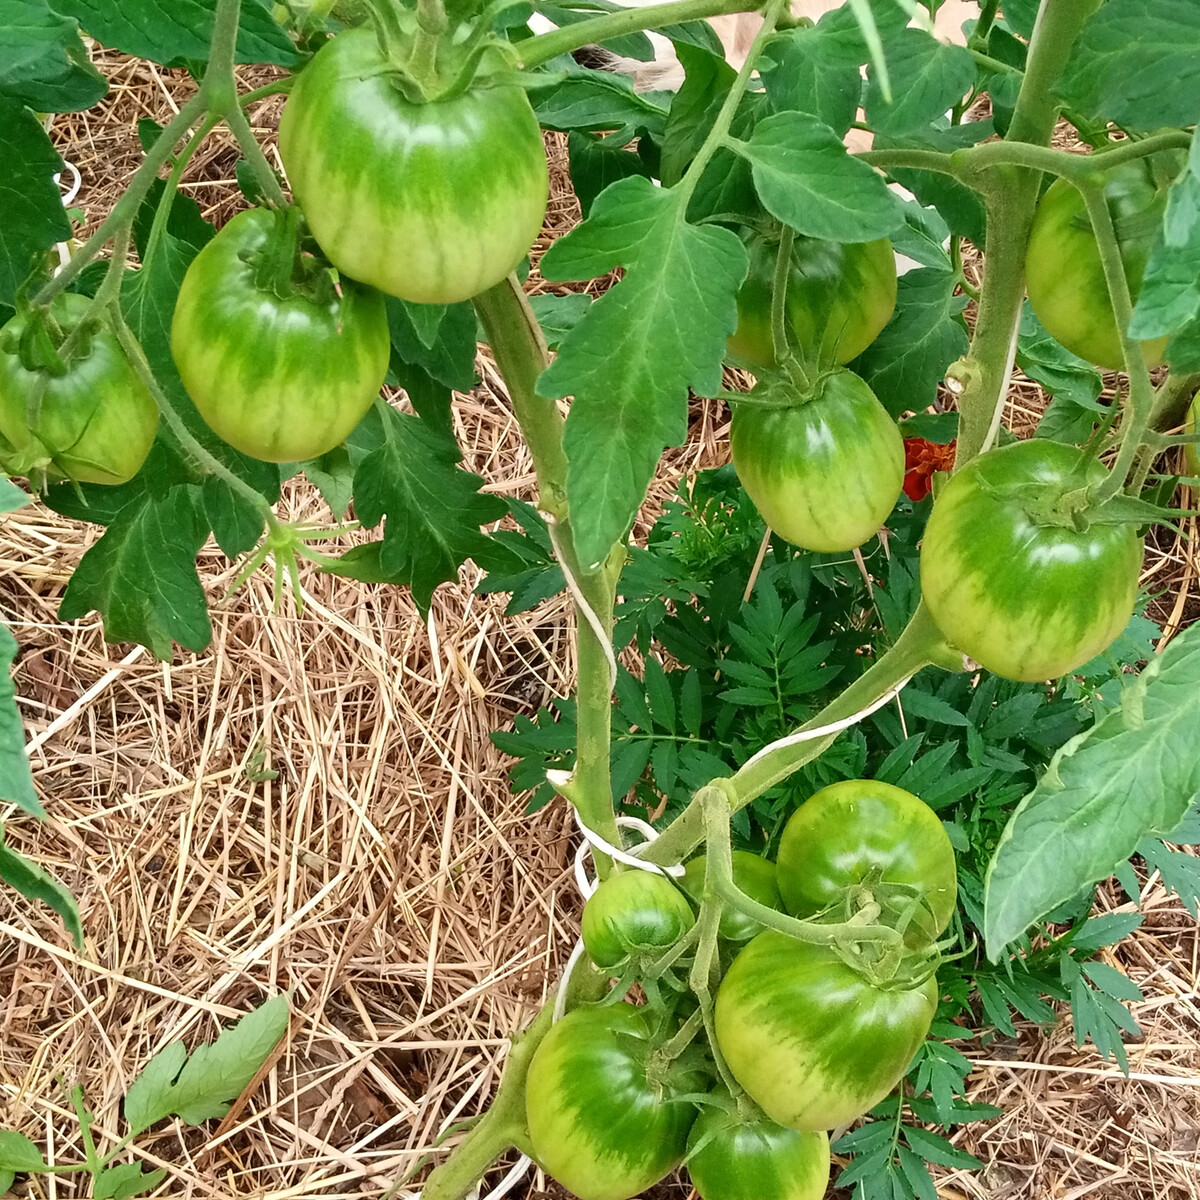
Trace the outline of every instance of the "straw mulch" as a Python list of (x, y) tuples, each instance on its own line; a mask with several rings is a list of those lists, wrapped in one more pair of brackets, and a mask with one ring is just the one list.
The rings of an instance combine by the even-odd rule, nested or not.
[[(215, 625), (210, 650), (157, 665), (144, 650), (104, 646), (96, 618), (65, 626), (55, 614), (67, 577), (98, 532), (31, 505), (0, 524), (0, 608), (24, 647), (16, 675), (37, 784), (52, 818), (45, 827), (18, 815), (7, 823), (12, 843), (56, 873), (80, 900), (89, 940), (77, 956), (49, 914), (0, 892), (0, 1126), (21, 1129), (59, 1163), (82, 1157), (67, 1092), (84, 1085), (103, 1141), (120, 1135), (119, 1097), (151, 1054), (178, 1037), (195, 1045), (272, 992), (291, 990), (295, 1011), (289, 1036), (260, 1088), (207, 1131), (168, 1126), (139, 1140), (151, 1161), (169, 1171), (161, 1196), (283, 1198), (378, 1196), (431, 1153), (443, 1125), (479, 1111), (496, 1081), (508, 1034), (542, 1003), (577, 934), (578, 902), (570, 876), (571, 824), (561, 804), (527, 819), (487, 733), (571, 687), (570, 613), (559, 599), (517, 619), (502, 616), (504, 598), (473, 597), (474, 569), (438, 592), (427, 622), (403, 592), (304, 573), (305, 612), (274, 611), (270, 578), (262, 572), (232, 599), (224, 595), (235, 570), (214, 548), (201, 557)], [(1195, 922), (1151, 879), (1145, 884), (1146, 926), (1111, 957), (1145, 989), (1129, 1080), (1071, 1040), (1069, 1028), (966, 1048), (979, 1059), (971, 1096), (1004, 1105), (1005, 1116), (956, 1138), (988, 1164), (978, 1174), (945, 1174), (941, 1197), (1175, 1200), (1200, 1195), (1200, 1039), (1195, 1004), (1199, 949)], [(189, 86), (178, 74), (104, 54), (114, 91), (102, 107), (57, 122), (59, 147), (84, 173), (80, 202), (94, 226), (137, 163), (137, 117), (166, 118)], [(530, 496), (533, 473), (493, 366), (481, 358), (482, 386), (455, 406), (466, 463), (495, 489)], [(656, 500), (686, 471), (725, 459), (727, 418), (711, 406), (696, 408), (689, 446), (669, 453)], [(187, 188), (211, 217), (236, 208), (230, 145), (218, 138), (198, 157)], [(1166, 547), (1147, 563), (1181, 619), (1195, 573), (1185, 546)], [(281, 509), (286, 519), (328, 520), (321, 500), (303, 483), (288, 487)], [(548, 228), (559, 232), (578, 217), (559, 172)], [(32, 1196), (81, 1196), (70, 1178), (26, 1184)], [(269, 102), (254, 117), (269, 143), (279, 106)], [(529, 1194), (559, 1192), (537, 1177)]]

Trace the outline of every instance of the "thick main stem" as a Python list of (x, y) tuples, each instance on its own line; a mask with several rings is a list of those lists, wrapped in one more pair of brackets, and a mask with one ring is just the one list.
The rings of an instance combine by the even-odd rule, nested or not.
[[(602, 641), (582, 610), (576, 605), (577, 680), (577, 759), (571, 782), (571, 798), (585, 824), (614, 844), (620, 844), (610, 786), (611, 688), (610, 666), (612, 614), (616, 582), (625, 555), (619, 547), (608, 562), (595, 571), (585, 571), (573, 549), (566, 498), (567, 459), (562, 444), (564, 421), (555, 401), (538, 394), (536, 384), (549, 359), (544, 340), (519, 283), (512, 277), (475, 298), (474, 303), (532, 455), (539, 488), (538, 507), (557, 523), (556, 544), (585, 601), (601, 625), (606, 641)], [(597, 869), (605, 875), (609, 868), (607, 857), (596, 855)]]
[[(971, 348), (965, 363), (960, 364), (956, 376), (963, 385), (959, 398), (960, 423), (956, 468), (978, 454), (987, 444), (1002, 405), (1024, 297), (1024, 258), (1042, 174), (1027, 168), (996, 168), (980, 180), (987, 206), (987, 264)], [(1006, 141), (1048, 145), (1059, 113), (1052, 89), (1067, 63), (1074, 43), (1085, 21), (1098, 6), (1101, 0), (1044, 0), (1033, 36), (1024, 79)]]

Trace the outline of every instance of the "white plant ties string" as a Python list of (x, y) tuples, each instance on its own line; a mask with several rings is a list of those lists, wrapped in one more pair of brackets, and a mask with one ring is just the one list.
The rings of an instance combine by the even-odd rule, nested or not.
[(1014, 368), (1020, 333), (1020, 319), (1018, 314), (1012, 330), (1004, 377), (992, 416), (992, 420), (981, 451), (985, 452), (995, 444), (1003, 418)]
[(553, 514), (542, 511), (541, 515), (547, 526), (556, 559), (563, 572), (567, 587), (578, 609), (584, 617), (604, 652), (609, 672), (609, 691), (615, 687), (617, 678), (617, 663), (610, 639), (602, 623), (582, 591), (566, 560), (558, 530), (558, 522)]
[[(76, 198), (81, 189), (82, 181), (80, 172), (73, 163), (63, 160), (64, 170), (70, 174), (72, 181), (70, 186), (62, 196), (62, 203), (64, 207), (69, 207)], [(69, 262), (71, 257), (71, 252), (68, 242), (57, 243), (56, 248), (59, 258), (59, 271)], [(62, 172), (53, 176), (55, 184), (61, 188)]]
[(739, 770), (744, 771), (774, 751), (824, 737), (828, 735), (840, 732), (858, 723), (895, 699), (911, 679), (911, 674), (893, 688), (871, 704), (848, 717), (810, 730), (802, 730), (784, 737), (766, 746), (750, 758)]

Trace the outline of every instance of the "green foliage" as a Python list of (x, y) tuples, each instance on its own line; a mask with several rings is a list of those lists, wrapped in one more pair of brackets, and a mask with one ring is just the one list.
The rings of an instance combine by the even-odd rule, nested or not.
[[(153, 1057), (131, 1085), (123, 1101), (129, 1134), (105, 1153), (97, 1152), (92, 1130), (94, 1116), (87, 1108), (82, 1088), (74, 1087), (71, 1096), (86, 1152), (86, 1161), (74, 1164), (57, 1161), (53, 1169), (57, 1173), (91, 1174), (93, 1200), (124, 1200), (153, 1190), (167, 1177), (166, 1169), (147, 1170), (142, 1161), (118, 1162), (136, 1136), (164, 1117), (176, 1115), (192, 1126), (224, 1116), (230, 1104), (250, 1084), (288, 1029), (290, 1009), (287, 995), (278, 995), (245, 1015), (210, 1044), (200, 1046), (189, 1056), (182, 1042), (172, 1043)], [(0, 1190), (7, 1191), (16, 1175), (51, 1170), (35, 1144), (17, 1131), (0, 1130)]]

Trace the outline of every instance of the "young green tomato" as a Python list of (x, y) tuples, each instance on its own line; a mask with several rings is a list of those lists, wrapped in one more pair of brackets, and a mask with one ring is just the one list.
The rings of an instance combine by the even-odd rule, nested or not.
[(399, 89), (371, 26), (345, 30), (321, 48), (296, 81), (280, 121), (280, 151), (291, 187), (324, 254), (343, 273), (410, 302), (446, 304), (465, 301), (501, 281), (520, 264), (540, 230), (548, 199), (548, 167), (538, 122), (524, 89), (512, 85), (474, 86), (452, 99), (413, 104)]
[(801, 1132), (780, 1125), (766, 1117), (748, 1121), (714, 1106), (702, 1110), (688, 1138), (687, 1170), (701, 1200), (823, 1200), (830, 1176), (829, 1138), (824, 1131)]
[[(788, 340), (813, 365), (845, 364), (863, 352), (877, 337), (894, 313), (897, 295), (897, 274), (893, 248), (888, 238), (866, 243), (840, 243), (795, 236), (785, 302)], [(737, 298), (738, 324), (727, 350), (752, 366), (769, 367), (776, 361), (772, 339), (771, 316), (778, 242), (756, 236), (746, 240), (751, 266)]]
[[(735, 850), (731, 854), (733, 881), (740, 890), (752, 899), (765, 906), (777, 909), (781, 906), (780, 893), (776, 880), (776, 866), (765, 858), (747, 851)], [(731, 942), (745, 942), (762, 930), (762, 926), (747, 914), (727, 904), (722, 911), (719, 924), (719, 936)], [(680, 885), (697, 905), (702, 901), (707, 863), (706, 855), (700, 855), (687, 862)]]
[[(134, 371), (112, 331), (99, 322), (77, 335), (77, 346), (56, 372), (22, 360), (21, 344), (32, 334), (30, 314), (19, 314), (0, 329), (0, 460), (8, 473), (107, 485), (123, 484), (139, 471), (154, 441), (159, 415), (154, 399)], [(50, 320), (66, 338), (79, 328), (92, 304), (88, 297), (69, 293), (57, 296), (50, 306)]]
[(577, 1008), (552, 1027), (533, 1055), (526, 1082), (526, 1115), (533, 1157), (553, 1177), (582, 1200), (628, 1200), (660, 1180), (683, 1161), (688, 1132), (697, 1114), (693, 1103), (678, 1097), (696, 1088), (694, 1076), (678, 1077), (671, 1065), (656, 1060), (656, 1042), (646, 1010), (623, 1002), (606, 1006)]
[(629, 869), (613, 874), (601, 884), (585, 904), (582, 920), (582, 936), (586, 950), (593, 961), (602, 968), (616, 968), (631, 960), (644, 960), (659, 957), (693, 926), (695, 919), (687, 898), (663, 875), (638, 869)]
[(766, 523), (779, 535), (797, 546), (820, 552), (843, 552), (856, 548), (874, 536), (893, 510), (903, 485), (905, 457), (903, 439), (895, 423), (864, 381), (847, 370), (837, 369), (822, 376), (811, 398), (795, 406), (737, 405), (731, 429), (731, 455), (738, 477)]
[(915, 987), (883, 987), (869, 981), (841, 960), (834, 948), (801, 942), (771, 929), (756, 936), (734, 959), (716, 995), (715, 1020), (718, 1045), (736, 1080), (773, 1121), (799, 1131), (828, 1130), (856, 1119), (885, 1097), (901, 1079), (928, 1032), (939, 998), (934, 977)]
[[(1125, 366), (1117, 325), (1097, 244), (1081, 192), (1067, 179), (1056, 179), (1039, 202), (1027, 249), (1026, 266), (1027, 290), (1035, 314), (1056, 340), (1081, 358), (1113, 371)], [(1114, 223), (1126, 280), (1133, 300), (1137, 299), (1153, 244), (1161, 225), (1168, 192), (1155, 177), (1153, 163), (1144, 159), (1119, 166), (1107, 174), (1104, 195)], [(1141, 343), (1147, 366), (1161, 366), (1167, 338)]]
[(837, 904), (851, 887), (877, 881), (877, 900), (883, 900), (890, 886), (897, 892), (887, 911), (894, 915), (896, 903), (904, 909), (909, 888), (924, 902), (913, 909), (908, 939), (910, 945), (934, 941), (945, 928), (955, 911), (957, 887), (954, 851), (943, 824), (931, 808), (909, 791), (871, 780), (849, 780), (827, 786), (810, 797), (790, 817), (781, 836), (777, 857), (778, 886), (788, 913), (809, 918)]
[(951, 645), (997, 675), (1027, 683), (1049, 680), (1071, 672), (1105, 650), (1127, 626), (1135, 607), (1143, 544), (1132, 524), (1089, 523), (1084, 511), (1081, 526), (1053, 514), (1055, 502), (1108, 478), (1101, 463), (1084, 461), (1078, 449), (1042, 437), (987, 452), (953, 475), (938, 495), (922, 543), (920, 561), (921, 593), (936, 625)]
[(315, 458), (342, 443), (372, 405), (385, 378), (390, 357), (390, 343), (384, 299), (380, 293), (345, 279), (335, 288), (327, 270), (304, 283), (280, 289), (263, 281), (259, 270), (280, 216), (262, 208), (239, 213), (202, 249), (187, 270), (176, 305), (171, 332), (171, 350), (182, 381), (205, 422), (224, 441), (251, 457), (273, 462), (295, 462)]

